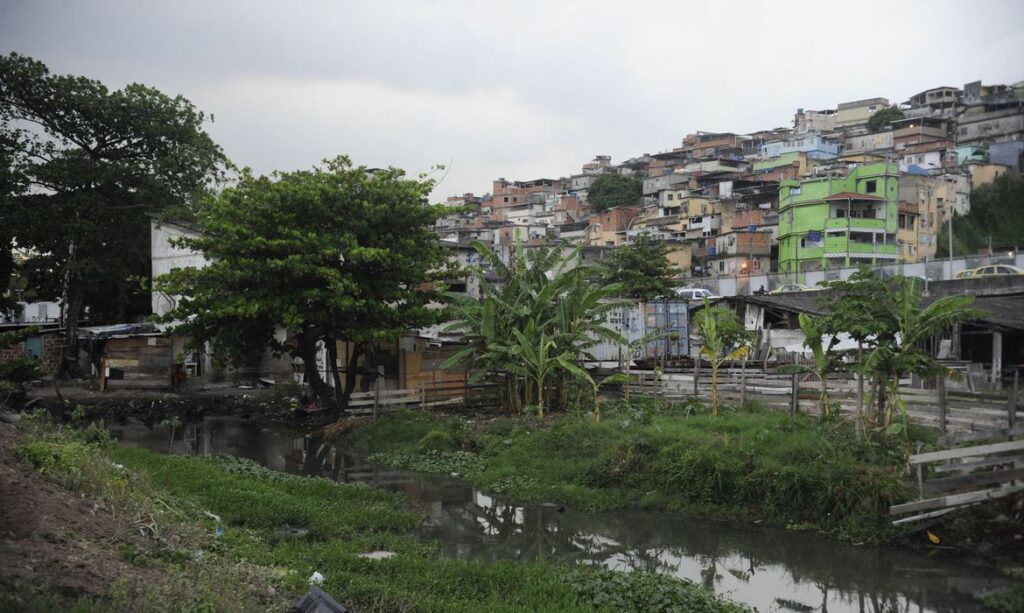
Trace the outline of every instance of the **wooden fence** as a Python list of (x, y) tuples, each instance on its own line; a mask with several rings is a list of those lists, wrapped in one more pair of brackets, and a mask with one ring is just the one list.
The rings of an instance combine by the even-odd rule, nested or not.
[[(953, 431), (989, 431), (1013, 425), (1017, 402), (1016, 386), (1012, 390), (984, 392), (946, 389), (941, 378), (930, 390), (910, 386), (907, 379), (900, 388), (900, 397), (904, 401), (909, 418), (916, 423)], [(718, 375), (718, 391), (720, 402), (735, 405), (753, 401), (774, 409), (817, 414), (822, 381), (813, 375), (781, 374), (759, 368), (732, 368), (720, 369)], [(658, 373), (654, 371), (632, 371), (633, 382), (629, 385), (631, 394), (655, 396), (673, 400), (683, 400), (694, 397), (706, 402), (710, 400), (711, 382), (710, 370), (706, 366), (695, 373)], [(838, 374), (828, 380), (829, 394), (833, 408), (838, 407), (842, 414), (854, 415), (857, 407), (857, 381), (851, 375)], [(870, 401), (870, 387), (865, 380), (862, 402), (867, 412)], [(626, 387), (624, 383), (619, 389), (622, 394)]]
[[(940, 444), (952, 447), (946, 450), (915, 454), (909, 457), (909, 464), (916, 471), (918, 500), (890, 507), (890, 515), (917, 514), (893, 521), (894, 525), (935, 517), (988, 500), (998, 499), (1024, 491), (1024, 440), (1018, 440), (1024, 433), (1024, 427), (1012, 426), (998, 430), (949, 435), (940, 439)], [(984, 440), (984, 444), (962, 447), (954, 445)]]
[(497, 406), (499, 402), (499, 387), (495, 384), (470, 384), (460, 381), (432, 382), (416, 388), (389, 390), (379, 390), (353, 393), (350, 398), (349, 405), (350, 413), (354, 415), (375, 415), (379, 412), (393, 411), (401, 408), (440, 409), (475, 411)]

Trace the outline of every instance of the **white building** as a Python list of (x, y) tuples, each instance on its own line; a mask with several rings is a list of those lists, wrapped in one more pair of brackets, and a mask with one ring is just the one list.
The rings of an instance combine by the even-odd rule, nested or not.
[[(199, 234), (196, 230), (177, 223), (151, 220), (151, 274), (153, 279), (175, 270), (187, 268), (204, 268), (207, 264), (207, 260), (201, 253), (185, 248), (174, 246), (171, 241), (182, 238), (198, 238)], [(172, 310), (177, 305), (177, 298), (154, 290), (151, 295), (152, 310), (155, 315), (161, 316)]]

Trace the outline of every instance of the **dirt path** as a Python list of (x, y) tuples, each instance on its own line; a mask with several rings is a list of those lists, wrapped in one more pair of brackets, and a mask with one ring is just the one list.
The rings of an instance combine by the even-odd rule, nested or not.
[(21, 435), (13, 425), (0, 422), (0, 587), (21, 591), (29, 588), (45, 592), (55, 591), (66, 597), (105, 595), (116, 581), (123, 580), (129, 586), (156, 584), (163, 580), (162, 573), (156, 568), (140, 568), (123, 559), (120, 553), (126, 546), (149, 547), (147, 540), (131, 532), (101, 504), (49, 482), (16, 457), (13, 449)]

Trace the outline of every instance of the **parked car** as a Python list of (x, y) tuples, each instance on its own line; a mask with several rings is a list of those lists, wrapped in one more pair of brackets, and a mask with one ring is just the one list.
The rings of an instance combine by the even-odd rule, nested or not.
[(1024, 269), (1008, 264), (994, 264), (987, 266), (980, 266), (974, 269), (974, 274), (971, 276), (992, 276), (1002, 274), (1024, 274)]
[(770, 292), (770, 294), (776, 294), (807, 291), (814, 291), (819, 288), (813, 288), (802, 284), (794, 283), (790, 283), (778, 287)]
[(719, 298), (709, 290), (704, 288), (678, 288), (676, 291), (678, 297), (684, 300), (691, 301), (701, 301), (706, 298), (708, 299)]
[(986, 276), (1015, 275), (1024, 275), (1024, 270), (1017, 266), (1005, 265), (989, 265), (959, 272), (955, 278), (974, 278)]

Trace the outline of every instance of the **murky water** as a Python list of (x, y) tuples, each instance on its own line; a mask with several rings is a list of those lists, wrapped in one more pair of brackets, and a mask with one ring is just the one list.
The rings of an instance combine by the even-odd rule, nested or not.
[(898, 549), (851, 546), (806, 533), (688, 518), (681, 515), (630, 510), (590, 514), (546, 505), (522, 507), (507, 505), (455, 479), (412, 473), (366, 464), (342, 449), (236, 417), (207, 417), (200, 423), (185, 424), (172, 435), (168, 428), (133, 425), (112, 426), (110, 431), (125, 445), (185, 455), (229, 454), (252, 459), (272, 469), (295, 473), (322, 475), (341, 482), (364, 482), (405, 494), (420, 502), (430, 516), (421, 529), (425, 538), (437, 541), (446, 556), (491, 560), (508, 559), (553, 559), (606, 566), (618, 570), (642, 569), (679, 577), (703, 584), (716, 593), (765, 611), (877, 612), (963, 612), (984, 610), (970, 595), (1006, 586), (1005, 580), (957, 561), (942, 560)]

